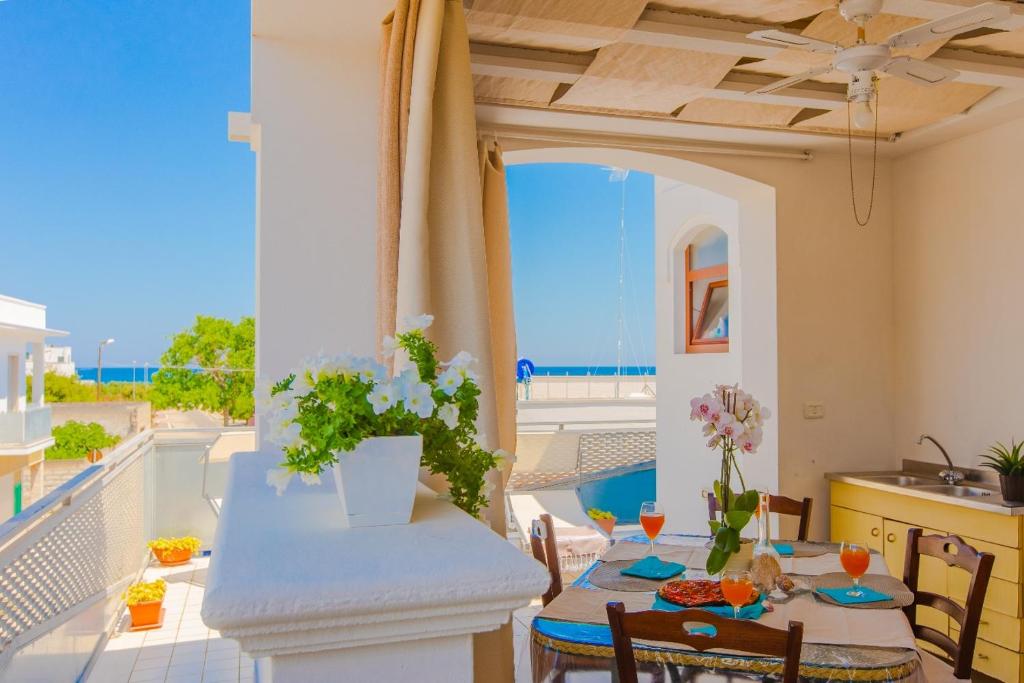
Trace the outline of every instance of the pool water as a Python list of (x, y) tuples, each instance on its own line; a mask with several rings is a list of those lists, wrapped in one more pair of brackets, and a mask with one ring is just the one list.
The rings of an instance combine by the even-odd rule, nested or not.
[(587, 482), (577, 488), (577, 493), (584, 510), (594, 508), (609, 511), (616, 516), (619, 524), (636, 524), (639, 520), (639, 509), (642, 502), (656, 499), (656, 470), (651, 468)]

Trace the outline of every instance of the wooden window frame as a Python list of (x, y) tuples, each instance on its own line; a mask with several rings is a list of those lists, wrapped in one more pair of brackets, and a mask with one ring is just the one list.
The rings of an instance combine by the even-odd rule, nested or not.
[(709, 302), (711, 293), (714, 288), (728, 287), (728, 264), (722, 264), (694, 270), (690, 270), (691, 256), (691, 246), (687, 246), (684, 252), (685, 308), (685, 349), (686, 353), (723, 353), (729, 351), (729, 338), (719, 339), (694, 339), (693, 300), (694, 283), (700, 280), (710, 280), (702, 304), (697, 322), (696, 329), (700, 329), (703, 325), (703, 318)]

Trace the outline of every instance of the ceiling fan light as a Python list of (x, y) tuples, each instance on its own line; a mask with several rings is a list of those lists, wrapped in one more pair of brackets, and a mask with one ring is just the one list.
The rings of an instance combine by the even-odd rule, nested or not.
[(852, 104), (853, 112), (852, 117), (854, 126), (860, 129), (868, 129), (872, 127), (875, 115), (869, 101), (857, 101)]

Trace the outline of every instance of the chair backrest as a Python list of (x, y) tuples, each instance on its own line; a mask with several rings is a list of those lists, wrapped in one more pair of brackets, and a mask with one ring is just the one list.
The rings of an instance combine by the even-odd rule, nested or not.
[[(787, 630), (775, 629), (753, 621), (726, 618), (701, 609), (688, 609), (676, 612), (650, 611), (627, 613), (622, 602), (609, 602), (607, 608), (620, 683), (637, 683), (637, 668), (632, 643), (633, 638), (656, 641), (680, 643), (702, 652), (711, 649), (719, 648), (784, 658), (782, 682), (794, 683), (798, 681), (803, 632), (803, 623), (790, 621)], [(692, 633), (687, 629), (691, 626), (711, 625), (715, 630), (714, 635)]]
[[(983, 605), (994, 561), (994, 554), (978, 551), (958, 536), (924, 536), (921, 528), (913, 528), (908, 531), (908, 538), (903, 581), (914, 594), (914, 603), (904, 609), (916, 637), (936, 645), (949, 655), (953, 662), (954, 677), (969, 680)], [(947, 565), (961, 568), (971, 574), (971, 580), (964, 608), (946, 596), (919, 590), (918, 585), (921, 554), (944, 560)], [(955, 642), (946, 635), (927, 626), (918, 624), (916, 618), (917, 606), (927, 606), (941, 611), (956, 621), (960, 627), (959, 641)]]
[(562, 581), (553, 522), (550, 514), (543, 514), (531, 523), (530, 536), (531, 549), (534, 558), (546, 566), (550, 574), (551, 580), (548, 590), (542, 595), (542, 603), (545, 607), (562, 592)]
[[(813, 502), (813, 498), (805, 498), (801, 501), (781, 496), (769, 495), (769, 511), (775, 513), (795, 516), (799, 516), (799, 523), (797, 540), (804, 541), (808, 539), (811, 510)], [(707, 497), (709, 514), (709, 520), (715, 521), (719, 506), (718, 501), (714, 494), (709, 492)]]

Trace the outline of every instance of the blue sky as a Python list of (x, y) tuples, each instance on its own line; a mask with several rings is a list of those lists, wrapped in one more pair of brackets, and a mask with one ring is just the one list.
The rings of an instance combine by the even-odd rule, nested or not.
[[(97, 341), (112, 336), (118, 341), (104, 353), (106, 365), (157, 362), (171, 335), (189, 325), (197, 313), (236, 318), (254, 311), (254, 157), (246, 145), (226, 141), (226, 112), (249, 110), (249, 3), (245, 0), (78, 0), (0, 0), (0, 93), (0, 230), (7, 258), (0, 272), (0, 293), (48, 304), (49, 326), (68, 330), (78, 366), (94, 366)], [(620, 185), (608, 182), (608, 171), (595, 166), (535, 165), (508, 169), (519, 351), (541, 364), (612, 364), (615, 358)], [(653, 363), (653, 183), (651, 177), (633, 172), (626, 181), (630, 289), (627, 293), (629, 327), (639, 363)]]
[(105, 352), (105, 363), (127, 365), (157, 360), (172, 333), (188, 325), (197, 312), (237, 318), (254, 310), (254, 158), (246, 145), (226, 141), (227, 111), (249, 109), (249, 3), (244, 0), (78, 0), (10, 0), (0, 3), (0, 83), (4, 105), (0, 110), (0, 227), (6, 259), (0, 277), (0, 293), (48, 304), (48, 324), (70, 331), (78, 365), (95, 366), (95, 345), (100, 338), (115, 337), (118, 341)]
[[(508, 180), (518, 352), (540, 365), (613, 365), (616, 359), (621, 185), (609, 181), (609, 171), (599, 166), (560, 164), (508, 166)], [(654, 223), (653, 176), (631, 171), (626, 180), (626, 225), (627, 239), (626, 322), (633, 343), (625, 355), (624, 364), (654, 364)]]

